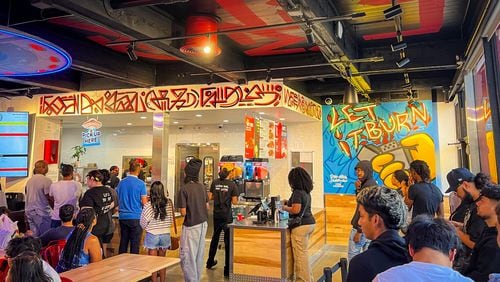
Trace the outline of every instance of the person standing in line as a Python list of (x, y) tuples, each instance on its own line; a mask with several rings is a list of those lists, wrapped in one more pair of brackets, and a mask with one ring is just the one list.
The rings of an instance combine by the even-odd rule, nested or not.
[(48, 171), (48, 164), (44, 160), (40, 160), (35, 163), (34, 174), (28, 181), (26, 185), (26, 203), (25, 212), (30, 229), (33, 233), (34, 236), (39, 236), (51, 228), (51, 208), (49, 202), (50, 187), (52, 182), (46, 175)]
[(102, 183), (105, 179), (101, 172), (98, 170), (94, 170), (89, 172), (86, 178), (88, 188), (80, 202), (80, 206), (93, 208), (97, 219), (95, 226), (92, 229), (92, 234), (98, 238), (101, 245), (109, 242), (106, 237), (108, 236), (110, 227), (112, 225), (111, 218), (111, 214), (114, 208), (114, 202), (111, 193), (110, 188), (104, 186)]
[(394, 190), (384, 187), (379, 186), (362, 190), (357, 197), (360, 214), (359, 224), (367, 239), (372, 240), (367, 250), (353, 257), (349, 265), (349, 271), (347, 277), (347, 281), (372, 281), (376, 275), (392, 267), (410, 262), (409, 257), (404, 239), (399, 235), (398, 230), (406, 224), (407, 214), (407, 208), (400, 194)]
[(52, 212), (51, 221), (51, 228), (55, 228), (61, 226), (61, 221), (59, 215), (59, 209), (64, 205), (69, 204), (74, 206), (75, 210), (75, 215), (78, 211), (78, 200), (82, 193), (82, 184), (73, 180), (73, 174), (74, 170), (72, 165), (66, 164), (62, 164), (61, 172), (63, 179), (57, 182), (51, 184), (49, 191), (49, 195), (54, 204), (54, 208)]
[[(354, 214), (351, 220), (351, 224), (353, 228), (350, 233), (348, 245), (348, 262), (356, 255), (366, 250), (370, 242), (365, 236), (362, 232), (361, 228), (358, 223), (359, 219), (359, 204), (357, 204)], [(369, 161), (364, 160), (358, 163), (355, 168), (356, 175), (358, 179), (355, 183), (356, 191), (356, 195), (362, 190), (369, 187), (373, 187), (377, 186), (377, 182), (373, 178), (373, 170)]]
[(433, 218), (428, 214), (423, 214), (414, 218), (412, 222), (409, 226), (406, 238), (409, 253), (412, 258), (411, 262), (406, 264), (393, 267), (377, 275), (372, 282), (392, 282), (396, 281), (427, 282), (443, 281), (472, 282), (470, 278), (462, 276), (460, 273), (452, 269), (452, 266), (456, 251), (460, 244), (458, 237), (454, 228), (450, 223), (442, 218)]
[(481, 190), (481, 196), (477, 203), (477, 214), (485, 220), (487, 226), (484, 230), (474, 246), (468, 269), (464, 273), (464, 275), (469, 277), (476, 281), (488, 281), (488, 276), (493, 273), (500, 273), (500, 248), (497, 244), (497, 235), (498, 235), (496, 227), (498, 223), (495, 208), (500, 202), (500, 185), (489, 184)]
[(199, 172), (203, 162), (199, 159), (195, 158), (189, 161), (184, 170), (185, 174), (184, 185), (180, 188), (178, 201), (181, 215), (185, 217), (182, 229), (182, 233), (180, 241), (180, 253), (181, 265), (184, 275), (185, 282), (200, 282), (205, 250), (205, 238), (207, 230), (208, 210), (209, 209), (207, 192), (203, 184), (199, 183)]
[(109, 170), (110, 176), (109, 183), (108, 183), (111, 188), (115, 189), (118, 185), (120, 181), (120, 180), (118, 177), (119, 173), (119, 169), (118, 166), (114, 165), (112, 166), (111, 166)]
[(102, 237), (103, 250), (105, 253), (105, 257), (111, 257), (114, 253), (114, 248), (110, 244), (112, 239), (114, 235), (115, 227), (116, 229), (115, 223), (113, 219), (113, 214), (118, 211), (119, 206), (118, 197), (116, 190), (112, 188), (108, 185), (110, 182), (110, 174), (108, 170), (104, 169), (99, 170), (103, 176), (103, 183), (109, 183), (104, 185), (108, 190), (114, 203), (114, 206), (111, 211), (107, 213), (109, 222), (108, 229), (106, 233)]
[(238, 199), (238, 189), (235, 183), (227, 178), (230, 172), (226, 168), (222, 168), (219, 173), (219, 179), (212, 182), (209, 194), (209, 200), (214, 200), (214, 210), (213, 214), (214, 226), (214, 230), (210, 245), (209, 256), (206, 264), (206, 268), (210, 269), (217, 264), (217, 260), (214, 259), (216, 255), (220, 234), (224, 230), (225, 259), (224, 272), (224, 277), (229, 277), (229, 256), (230, 252), (228, 223), (232, 222), (232, 216), (231, 205), (237, 203)]
[(147, 197), (146, 186), (144, 182), (137, 177), (141, 171), (141, 165), (137, 162), (131, 162), (128, 176), (121, 180), (117, 188), (119, 207), (120, 240), (119, 253), (126, 253), (130, 242), (130, 253), (137, 254), (139, 253), (140, 240), (142, 233), (142, 229), (140, 225), (140, 219), (143, 207), (148, 201)]
[(410, 206), (412, 210), (412, 218), (414, 218), (418, 215), (423, 214), (427, 214), (433, 217), (436, 216), (442, 218), (444, 218), (443, 194), (439, 188), (430, 182), (430, 169), (427, 163), (421, 160), (414, 160), (410, 165), (410, 175), (413, 185), (410, 186), (408, 196)]
[[(172, 202), (165, 195), (163, 184), (159, 181), (155, 181), (151, 185), (149, 196), (150, 200), (143, 208), (140, 221), (141, 226), (146, 232), (144, 239), (144, 246), (148, 251), (148, 255), (163, 257), (165, 257), (167, 250), (171, 246), (170, 227), (173, 222), (174, 218)], [(159, 281), (164, 282), (166, 281), (166, 269), (161, 270), (153, 273), (151, 278), (153, 282)]]
[(302, 219), (300, 225), (291, 229), (291, 242), (295, 277), (296, 281), (305, 281), (310, 282), (314, 281), (308, 258), (309, 239), (315, 227), (315, 220), (311, 212), (312, 198), (310, 193), (313, 189), (313, 182), (309, 174), (301, 167), (295, 167), (288, 173), (288, 183), (292, 190), (292, 194), (289, 200), (285, 200), (282, 209), (290, 214), (291, 219), (302, 215)]

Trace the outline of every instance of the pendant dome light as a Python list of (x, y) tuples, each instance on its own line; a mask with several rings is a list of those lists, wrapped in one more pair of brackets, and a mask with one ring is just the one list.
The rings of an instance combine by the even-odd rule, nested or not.
[(180, 48), (180, 51), (186, 55), (198, 57), (209, 56), (216, 56), (220, 54), (221, 50), (218, 45), (217, 34), (206, 34), (209, 33), (218, 32), (217, 20), (214, 16), (206, 15), (194, 15), (188, 17), (186, 23), (186, 35), (191, 35), (202, 34), (198, 37), (186, 38), (185, 45)]

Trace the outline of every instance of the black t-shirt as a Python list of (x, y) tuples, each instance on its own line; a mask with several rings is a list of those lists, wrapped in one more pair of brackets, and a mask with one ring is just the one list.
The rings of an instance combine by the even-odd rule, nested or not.
[(114, 204), (110, 190), (111, 189), (107, 187), (102, 186), (91, 188), (86, 191), (83, 197), (80, 202), (80, 208), (85, 207), (93, 207), (97, 217), (97, 221), (96, 225), (92, 228), (92, 234), (99, 236), (108, 234), (108, 231), (111, 227), (111, 225), (109, 213), (113, 211)]
[[(299, 213), (297, 214), (290, 214), (290, 218), (299, 217), (304, 212), (302, 219), (301, 225), (306, 225), (315, 224), (315, 220), (312, 214), (311, 209), (311, 195), (302, 190), (293, 190), (292, 194), (287, 204), (290, 208), (293, 204), (301, 204), (301, 209)], [(305, 213), (304, 211), (305, 208)]]
[(41, 242), (42, 242), (42, 246), (46, 246), (49, 242), (56, 240), (65, 240), (70, 232), (73, 231), (74, 227), (72, 226), (62, 226), (62, 225), (56, 228), (50, 229), (40, 236)]
[(214, 210), (213, 217), (219, 219), (225, 219), (229, 222), (232, 222), (231, 203), (231, 198), (238, 195), (238, 190), (236, 184), (232, 181), (227, 179), (223, 180), (218, 179), (213, 181), (210, 188), (214, 201)]
[(469, 207), (466, 212), (464, 218), (464, 232), (468, 234), (473, 242), (477, 242), (480, 238), (483, 231), (487, 226), (485, 222), (482, 218), (477, 215), (477, 208), (476, 201), (469, 204)]
[(208, 198), (207, 193), (205, 188), (202, 184), (194, 182), (190, 182), (185, 184), (180, 188), (178, 202), (179, 202), (178, 207), (181, 208), (186, 208), (186, 214), (183, 225), (188, 226), (192, 226), (197, 225), (204, 222), (208, 220), (208, 213), (207, 206)]
[(413, 201), (413, 210), (412, 219), (421, 214), (428, 214), (433, 217), (435, 216), (438, 210), (440, 204), (443, 200), (443, 196), (440, 189), (436, 186), (431, 183), (421, 182), (412, 185), (409, 189), (409, 199)]

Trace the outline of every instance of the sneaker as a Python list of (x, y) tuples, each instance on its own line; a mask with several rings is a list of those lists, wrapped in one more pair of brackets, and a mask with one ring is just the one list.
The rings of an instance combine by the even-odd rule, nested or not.
[(208, 261), (207, 260), (206, 267), (207, 269), (211, 269), (213, 267), (217, 264), (217, 260), (213, 260), (212, 262)]

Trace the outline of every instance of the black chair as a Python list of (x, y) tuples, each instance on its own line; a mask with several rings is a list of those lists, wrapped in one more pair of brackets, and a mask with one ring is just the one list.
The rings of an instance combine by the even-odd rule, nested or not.
[(7, 192), (9, 193), (5, 193), (5, 195), (7, 202), (7, 208), (11, 211), (19, 211), (24, 210), (25, 206), (24, 198), (24, 194), (22, 193), (15, 193)]
[(334, 273), (338, 271), (340, 268), (341, 274), (341, 282), (345, 282), (347, 278), (347, 259), (345, 258), (340, 258), (340, 261), (337, 263), (332, 267), (325, 267), (323, 271), (324, 272), (322, 276), (316, 281), (319, 282), (332, 282), (332, 278)]

